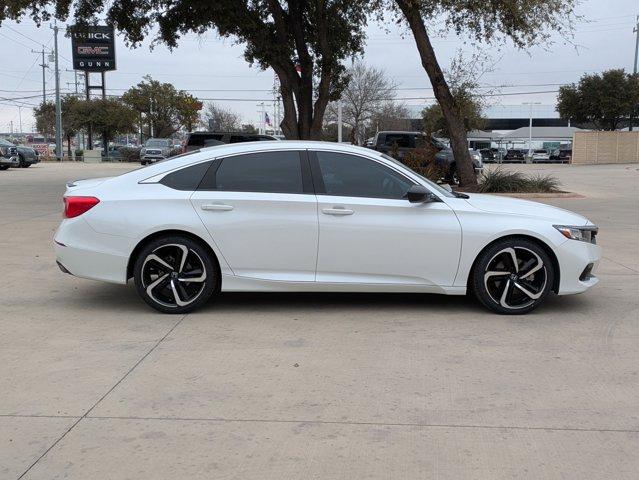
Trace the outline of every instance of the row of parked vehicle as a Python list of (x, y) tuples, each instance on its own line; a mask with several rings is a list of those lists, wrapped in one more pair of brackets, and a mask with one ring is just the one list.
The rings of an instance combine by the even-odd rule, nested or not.
[[(528, 154), (528, 150), (522, 149), (505, 149), (491, 148), (489, 149), (483, 149), (479, 150), (484, 163), (525, 163)], [(569, 148), (560, 148), (549, 152), (547, 149), (537, 149), (532, 151), (531, 163), (569, 163), (573, 151)]]
[(40, 161), (37, 151), (30, 147), (20, 145), (16, 145), (4, 139), (0, 139), (0, 170), (5, 170), (11, 167), (17, 167), (26, 168)]

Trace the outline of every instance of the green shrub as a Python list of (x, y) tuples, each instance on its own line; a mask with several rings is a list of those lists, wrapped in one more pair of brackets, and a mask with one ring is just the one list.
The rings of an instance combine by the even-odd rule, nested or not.
[(538, 174), (528, 177), (520, 172), (505, 171), (500, 168), (484, 172), (480, 180), (479, 191), (483, 193), (554, 193), (559, 191), (560, 183), (556, 178), (549, 175), (542, 175)]

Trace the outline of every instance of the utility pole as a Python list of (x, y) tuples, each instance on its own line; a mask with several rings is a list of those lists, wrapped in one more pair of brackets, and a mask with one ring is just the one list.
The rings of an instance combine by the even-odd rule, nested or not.
[(20, 105), (18, 106), (19, 114), (19, 136), (22, 137), (22, 130), (23, 132), (22, 123), (21, 110), (22, 106)]
[(340, 98), (337, 105), (338, 109), (338, 143), (342, 143), (342, 103)]
[(45, 46), (43, 45), (41, 51), (31, 50), (32, 53), (36, 53), (41, 54), (42, 58), (42, 63), (38, 65), (42, 68), (42, 89), (43, 103), (47, 102), (46, 101), (46, 79), (45, 72), (48, 67), (48, 65), (45, 61)]
[(57, 21), (52, 28), (54, 32), (54, 58), (55, 80), (55, 87), (56, 109), (55, 115), (56, 123), (56, 133), (55, 137), (56, 141), (56, 149), (55, 153), (57, 161), (62, 161), (62, 129), (61, 112), (60, 89), (60, 78), (58, 52), (58, 30)]
[[(637, 17), (637, 23), (633, 31), (636, 35), (636, 44), (634, 62), (634, 67), (633, 71), (635, 78), (638, 72), (639, 54), (639, 14)], [(631, 114), (629, 125), (629, 131), (633, 131), (634, 116), (635, 115)]]
[(532, 154), (532, 139), (533, 117), (533, 106), (535, 105), (539, 105), (542, 103), (540, 102), (524, 102), (523, 105), (530, 105), (529, 126), (529, 132), (528, 153), (529, 158)]

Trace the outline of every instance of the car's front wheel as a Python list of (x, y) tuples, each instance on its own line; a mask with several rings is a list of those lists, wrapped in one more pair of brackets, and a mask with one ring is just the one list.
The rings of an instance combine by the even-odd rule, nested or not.
[(536, 243), (524, 238), (509, 238), (497, 242), (486, 249), (479, 257), (474, 268), (470, 286), (475, 295), (482, 304), (494, 312), (502, 314), (523, 314), (531, 311), (540, 305), (551, 291), (554, 281), (555, 275), (553, 263), (544, 249)]
[(134, 267), (134, 281), (139, 294), (148, 305), (164, 313), (185, 313), (195, 310), (207, 302), (216, 289), (219, 278), (213, 259), (207, 249), (200, 243), (188, 237), (179, 235), (170, 235), (155, 239), (143, 247), (136, 260)]

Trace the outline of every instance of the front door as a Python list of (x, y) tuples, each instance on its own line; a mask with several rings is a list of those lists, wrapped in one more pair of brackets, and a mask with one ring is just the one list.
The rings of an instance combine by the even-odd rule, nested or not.
[(410, 203), (404, 196), (414, 182), (395, 169), (369, 157), (325, 151), (317, 151), (310, 154), (314, 181), (317, 193), (319, 221), (319, 246), (316, 278), (318, 282), (411, 285), (452, 285), (457, 269), (461, 245), (461, 227), (453, 211), (444, 202), (422, 203)]
[(235, 275), (265, 280), (288, 281), (314, 281), (318, 240), (317, 202), (310, 183), (310, 175), (301, 173), (306, 157), (297, 151), (279, 151), (275, 152), (258, 152), (226, 157), (220, 160), (210, 169), (199, 188), (191, 198), (191, 202)]

